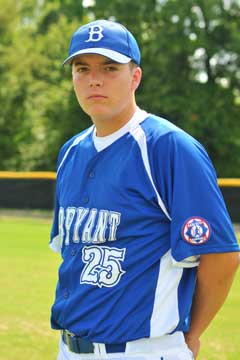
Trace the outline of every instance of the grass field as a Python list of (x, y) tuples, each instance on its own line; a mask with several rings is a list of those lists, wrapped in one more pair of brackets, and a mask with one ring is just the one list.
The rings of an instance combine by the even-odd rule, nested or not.
[[(8, 217), (0, 215), (0, 293), (1, 297), (0, 314), (0, 360), (56, 360), (58, 341), (58, 334), (50, 329), (49, 320), (50, 308), (54, 297), (55, 285), (57, 277), (57, 269), (61, 259), (47, 247), (51, 223), (49, 219), (21, 217)], [(204, 335), (202, 339), (202, 350), (197, 360), (240, 360), (240, 272), (239, 272), (224, 307), (217, 316), (214, 322)]]

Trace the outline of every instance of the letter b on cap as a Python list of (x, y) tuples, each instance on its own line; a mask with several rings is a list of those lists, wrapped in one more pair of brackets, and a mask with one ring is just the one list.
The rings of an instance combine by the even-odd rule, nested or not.
[(102, 26), (98, 25), (93, 25), (95, 26), (90, 26), (89, 31), (89, 38), (84, 42), (96, 41), (96, 42), (101, 40), (103, 37), (103, 33), (102, 35), (103, 30)]

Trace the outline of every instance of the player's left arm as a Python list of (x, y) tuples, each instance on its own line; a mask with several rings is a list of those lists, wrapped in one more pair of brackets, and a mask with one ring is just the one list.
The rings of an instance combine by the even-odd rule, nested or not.
[(231, 252), (227, 253), (223, 253), (207, 254), (201, 255), (200, 263), (198, 268), (196, 288), (191, 312), (192, 316), (189, 332), (185, 336), (186, 342), (188, 346), (193, 353), (195, 358), (199, 352), (200, 344), (200, 337), (222, 306), (229, 292), (235, 274), (239, 265), (240, 259), (238, 252)]

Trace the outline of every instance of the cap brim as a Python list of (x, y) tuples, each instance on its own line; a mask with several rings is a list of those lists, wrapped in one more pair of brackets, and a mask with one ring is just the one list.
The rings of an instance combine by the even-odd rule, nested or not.
[(76, 52), (67, 58), (63, 63), (63, 65), (71, 63), (71, 62), (73, 59), (75, 57), (82, 54), (97, 54), (105, 56), (111, 59), (116, 62), (123, 64), (125, 64), (129, 63), (132, 59), (118, 52), (111, 50), (103, 48), (89, 48), (87, 49), (83, 49), (79, 51)]

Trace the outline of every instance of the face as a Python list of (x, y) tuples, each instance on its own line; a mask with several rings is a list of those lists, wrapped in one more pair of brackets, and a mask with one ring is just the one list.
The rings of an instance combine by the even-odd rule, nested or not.
[(80, 105), (85, 112), (91, 117), (93, 121), (112, 119), (113, 120), (131, 112), (135, 107), (135, 99), (134, 94), (140, 82), (141, 76), (141, 69), (131, 64), (120, 64), (115, 62), (104, 56), (96, 54), (85, 54), (77, 56), (73, 61), (72, 70), (73, 84), (76, 96)]

